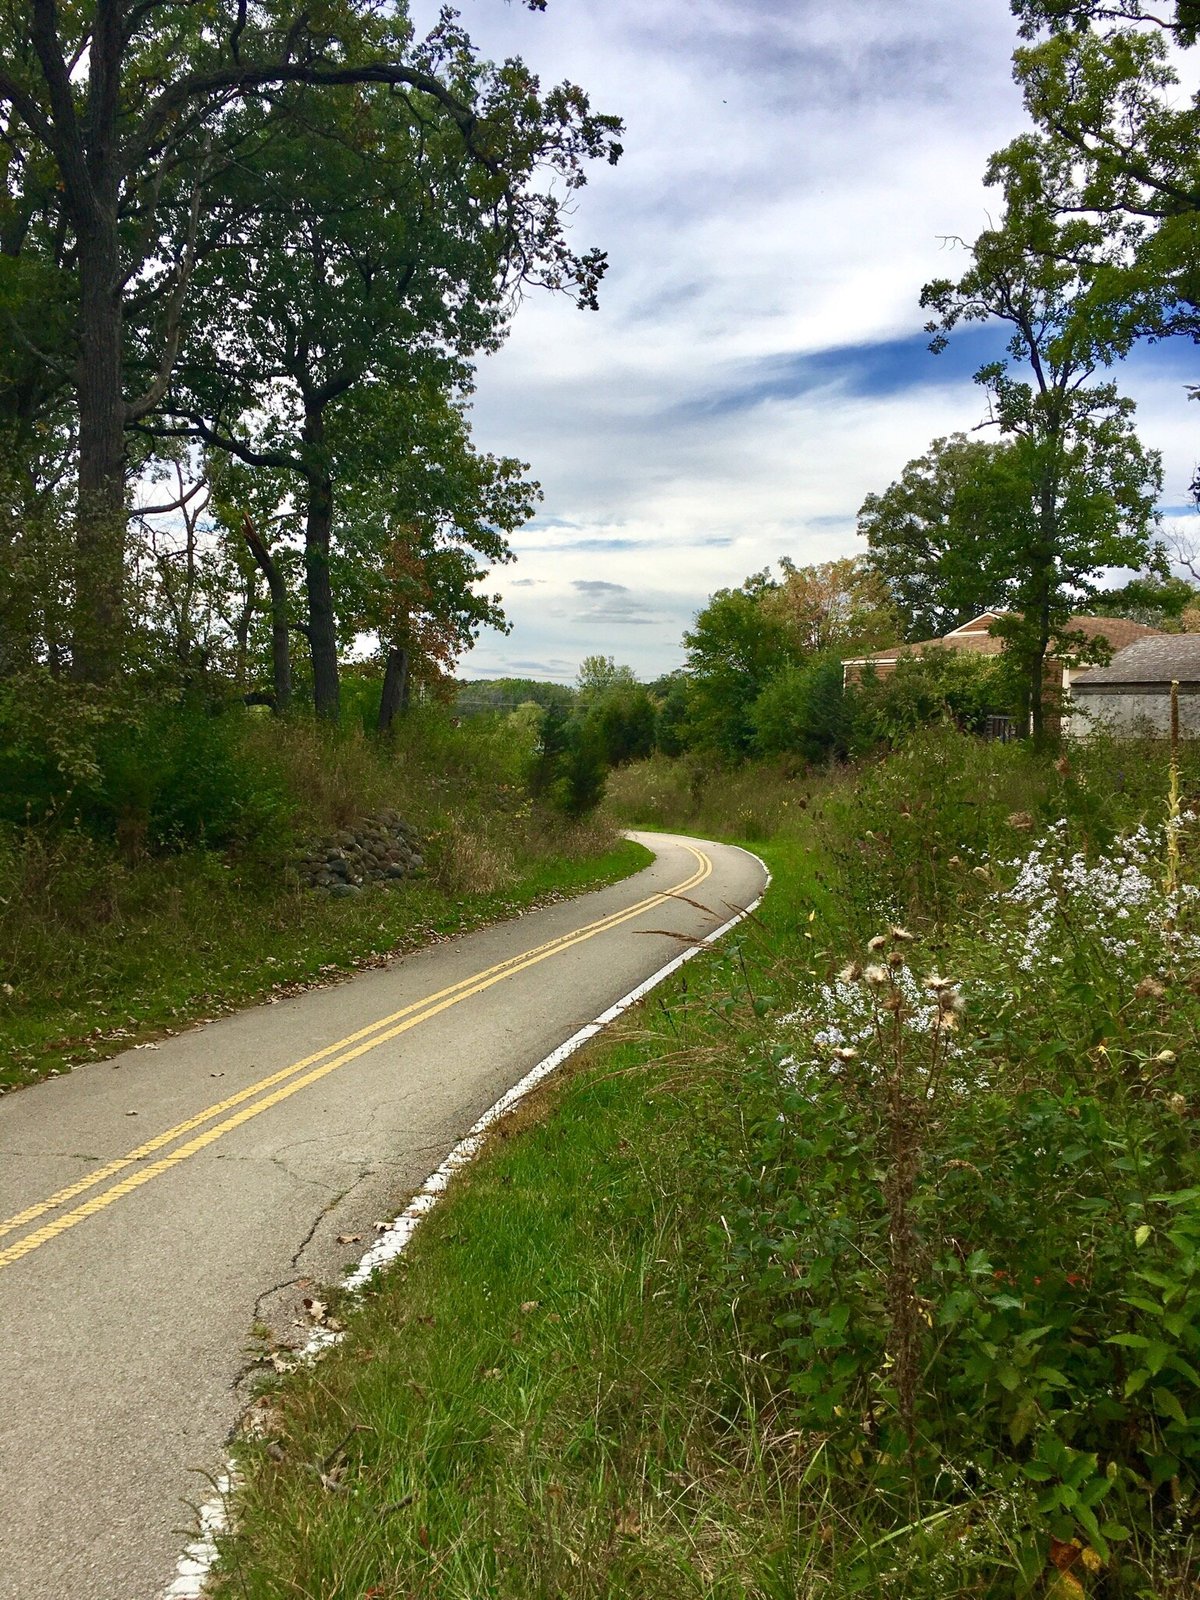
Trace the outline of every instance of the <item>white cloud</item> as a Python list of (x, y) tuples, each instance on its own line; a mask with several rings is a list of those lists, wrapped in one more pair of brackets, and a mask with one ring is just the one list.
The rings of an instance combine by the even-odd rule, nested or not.
[[(573, 238), (610, 252), (599, 314), (584, 313), (542, 294), (528, 297), (505, 348), (482, 365), (474, 414), (480, 447), (527, 459), (546, 490), (541, 517), (517, 539), (518, 564), (495, 575), (515, 627), (508, 637), (486, 636), (463, 665), (474, 676), (541, 663), (547, 675), (569, 678), (585, 653), (613, 654), (646, 676), (679, 664), (681, 630), (710, 593), (787, 553), (804, 562), (854, 550), (854, 513), (866, 492), (883, 487), (934, 437), (980, 420), (980, 396), (968, 380), (931, 365), (928, 385), (872, 395), (823, 366), (789, 388), (805, 356), (920, 333), (920, 284), (955, 271), (943, 238), (977, 233), (997, 198), (981, 184), (986, 157), (1020, 131), (1023, 116), (1008, 64), (1016, 33), (1006, 0), (926, 0), (920, 7), (887, 0), (654, 0), (551, 0), (544, 15), (493, 0), (465, 0), (463, 20), (487, 55), (521, 54), (548, 82), (569, 76), (627, 121), (626, 156), (615, 169), (597, 169), (579, 198)], [(1146, 440), (1166, 451), (1169, 502), (1181, 503), (1194, 466), (1194, 427), (1178, 371), (1158, 371), (1149, 351), (1130, 375)], [(639, 606), (602, 606), (575, 585), (599, 581), (622, 585)], [(418, 0), (417, 22), (433, 20), (432, 0)]]

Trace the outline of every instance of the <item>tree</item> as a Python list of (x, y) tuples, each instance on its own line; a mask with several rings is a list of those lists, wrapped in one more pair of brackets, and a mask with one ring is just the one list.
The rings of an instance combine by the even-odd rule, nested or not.
[(163, 402), (180, 423), (157, 431), (183, 432), (248, 464), (290, 476), (298, 492), (303, 517), (306, 621), (317, 712), (335, 719), (338, 711), (338, 603), (331, 572), (338, 492), (348, 481), (378, 476), (392, 458), (401, 473), (403, 446), (436, 387), (466, 382), (469, 358), (498, 339), (503, 318), (497, 295), (503, 281), (502, 252), (463, 177), (461, 153), (433, 140), (401, 101), (339, 88), (322, 96), (325, 126), (314, 128), (313, 91), (292, 88), (269, 114), (270, 139), (260, 139), (217, 196), (234, 218), (224, 228), (226, 247), (198, 267), (195, 283), (196, 316), (190, 347)]
[(1132, 427), (1133, 402), (1120, 396), (1113, 383), (1089, 381), (1127, 349), (1133, 335), (1127, 323), (1100, 315), (1088, 295), (1094, 281), (1094, 257), (1072, 252), (1073, 237), (1091, 238), (1091, 222), (1058, 215), (1042, 191), (1023, 186), (1011, 172), (1005, 182), (1006, 210), (1001, 225), (983, 232), (971, 248), (972, 265), (958, 281), (942, 280), (926, 285), (920, 303), (937, 314), (927, 325), (937, 352), (960, 323), (997, 319), (1011, 329), (1006, 359), (984, 365), (975, 376), (989, 398), (989, 419), (1014, 446), (996, 461), (1004, 512), (994, 525), (993, 562), (1011, 577), (1014, 612), (998, 626), (1023, 674), (1035, 739), (1045, 732), (1044, 664), (1051, 642), (1066, 652), (1078, 644), (1068, 633), (1066, 621), (1106, 567), (1140, 567), (1149, 555), (1162, 474), (1159, 456), (1143, 448)]
[[(49, 168), (61, 234), (70, 241), (71, 270), (59, 269), (61, 294), (77, 311), (78, 339), (72, 382), (78, 427), (73, 648), (77, 675), (101, 681), (119, 666), (124, 615), (126, 429), (156, 411), (172, 379), (196, 264), (222, 241), (207, 230), (209, 183), (239, 158), (245, 105), (270, 109), (274, 94), (289, 84), (325, 89), (358, 83), (407, 100), (434, 140), (456, 141), (501, 227), (511, 237), (517, 278), (526, 268), (555, 286), (572, 287), (591, 305), (605, 264), (600, 253), (574, 254), (564, 242), (562, 200), (530, 180), (530, 171), (547, 166), (572, 189), (581, 183), (587, 158), (619, 155), (616, 120), (593, 115), (582, 92), (569, 84), (544, 94), (522, 62), (484, 69), (448, 12), (419, 46), (402, 7), (381, 9), (357, 0), (334, 0), (317, 13), (219, 0), (211, 7), (106, 0), (63, 11), (52, 0), (35, 0), (6, 30), (0, 62), (0, 108), (32, 157), (21, 175), (18, 211)], [(131, 308), (137, 305), (137, 393), (128, 393)], [(496, 118), (493, 111), (516, 105), (518, 117)]]
[(1140, 333), (1156, 336), (1176, 332), (1197, 336), (1200, 325), (1200, 96), (1183, 97), (1169, 47), (1194, 45), (1200, 28), (1200, 12), (1192, 1), (1148, 8), (1137, 0), (1013, 0), (1028, 44), (1014, 54), (1015, 73), (1036, 129), (993, 158), (994, 174), (1023, 167), (1029, 179), (1058, 190), (1057, 204), (1094, 224), (1093, 251), (1100, 242), (1107, 257), (1091, 293), (1110, 309), (1121, 305)]
[(718, 590), (698, 614), (692, 628), (683, 634), (690, 688), (685, 740), (730, 760), (742, 760), (752, 749), (754, 732), (750, 708), (771, 678), (797, 657), (786, 623), (763, 602), (776, 588), (766, 571), (748, 578), (740, 588)]
[(597, 654), (587, 655), (581, 663), (576, 679), (576, 687), (580, 702), (585, 705), (617, 688), (631, 688), (637, 686), (637, 677), (629, 666), (616, 664), (614, 657)]
[(858, 513), (858, 532), (867, 540), (870, 565), (884, 583), (901, 620), (903, 636), (910, 641), (937, 638), (984, 612), (1002, 610), (1013, 604), (1013, 574), (998, 568), (995, 558), (997, 530), (1005, 515), (1003, 498), (1010, 475), (1000, 469), (1001, 459), (1015, 447), (1010, 443), (971, 439), (961, 433), (934, 440), (925, 454), (907, 463), (899, 479), (881, 493), (868, 494)]
[(769, 615), (779, 619), (787, 629), (793, 650), (802, 657), (838, 652), (844, 654), (881, 647), (896, 640), (899, 623), (888, 589), (880, 574), (859, 557), (849, 557), (801, 568), (785, 556), (780, 562), (782, 581), (763, 595), (762, 605)]
[(844, 692), (842, 662), (835, 656), (824, 656), (787, 666), (769, 681), (754, 703), (751, 714), (756, 752), (764, 756), (797, 755), (807, 762), (814, 763), (848, 755), (853, 739), (853, 698)]

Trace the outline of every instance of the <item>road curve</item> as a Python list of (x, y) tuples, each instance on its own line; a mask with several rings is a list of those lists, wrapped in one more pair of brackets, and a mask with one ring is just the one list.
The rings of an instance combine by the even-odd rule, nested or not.
[(170, 1580), (194, 1503), (208, 1493), (198, 1469), (216, 1471), (241, 1408), (252, 1326), (264, 1320), (283, 1338), (292, 1333), (308, 1283), (335, 1280), (483, 1111), (562, 1041), (761, 893), (765, 875), (754, 858), (726, 846), (667, 835), (635, 835), (657, 852), (651, 867), (617, 885), (430, 948), (332, 987), (254, 1009), (0, 1099), (0, 1600), (155, 1600)]

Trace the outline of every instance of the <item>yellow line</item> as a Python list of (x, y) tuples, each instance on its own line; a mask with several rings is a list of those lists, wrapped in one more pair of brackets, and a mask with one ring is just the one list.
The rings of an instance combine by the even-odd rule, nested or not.
[(0, 1238), (12, 1232), (150, 1156), (186, 1134), (309, 1067), (438, 1000), (471, 985), (479, 978), (520, 968), (533, 956), (552, 952), (616, 924), (633, 913), (648, 910), (693, 887), (708, 873), (690, 878), (669, 890), (659, 892), (636, 904), (513, 957), (390, 1014), (214, 1104), (40, 1201), (0, 1222)]
[[(0, 1225), (0, 1233), (10, 1232), (150, 1155), (175, 1139), (239, 1104), (244, 1108), (176, 1150), (132, 1174), (104, 1192), (0, 1251), (0, 1270), (172, 1168), (246, 1122), (350, 1062), (456, 1004), (506, 979), (697, 886), (712, 873), (711, 859), (688, 846), (700, 865), (694, 874), (679, 885), (489, 968), (372, 1024), (211, 1107), (153, 1139)], [(299, 1078), (295, 1074), (348, 1045), (354, 1046)], [(279, 1084), (274, 1092), (248, 1106), (244, 1102)]]

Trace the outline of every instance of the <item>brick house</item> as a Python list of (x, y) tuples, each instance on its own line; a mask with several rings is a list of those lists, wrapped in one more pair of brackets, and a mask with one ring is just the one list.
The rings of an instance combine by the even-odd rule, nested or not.
[[(848, 685), (860, 680), (864, 669), (871, 665), (880, 677), (893, 673), (900, 660), (918, 658), (926, 651), (934, 648), (995, 657), (1004, 649), (1004, 640), (989, 631), (1003, 614), (986, 612), (939, 638), (902, 644), (878, 651), (867, 656), (843, 660), (843, 684)], [(1160, 636), (1160, 631), (1129, 619), (1075, 615), (1066, 624), (1069, 631), (1082, 634), (1090, 642), (1102, 637), (1115, 654), (1137, 640), (1149, 636)], [(1059, 662), (1053, 655), (1047, 655), (1047, 666), (1058, 670), (1062, 676), (1056, 679), (1052, 670), (1046, 674), (1047, 691), (1058, 689), (1066, 691), (1075, 675), (1088, 670), (1086, 666), (1068, 661)]]

